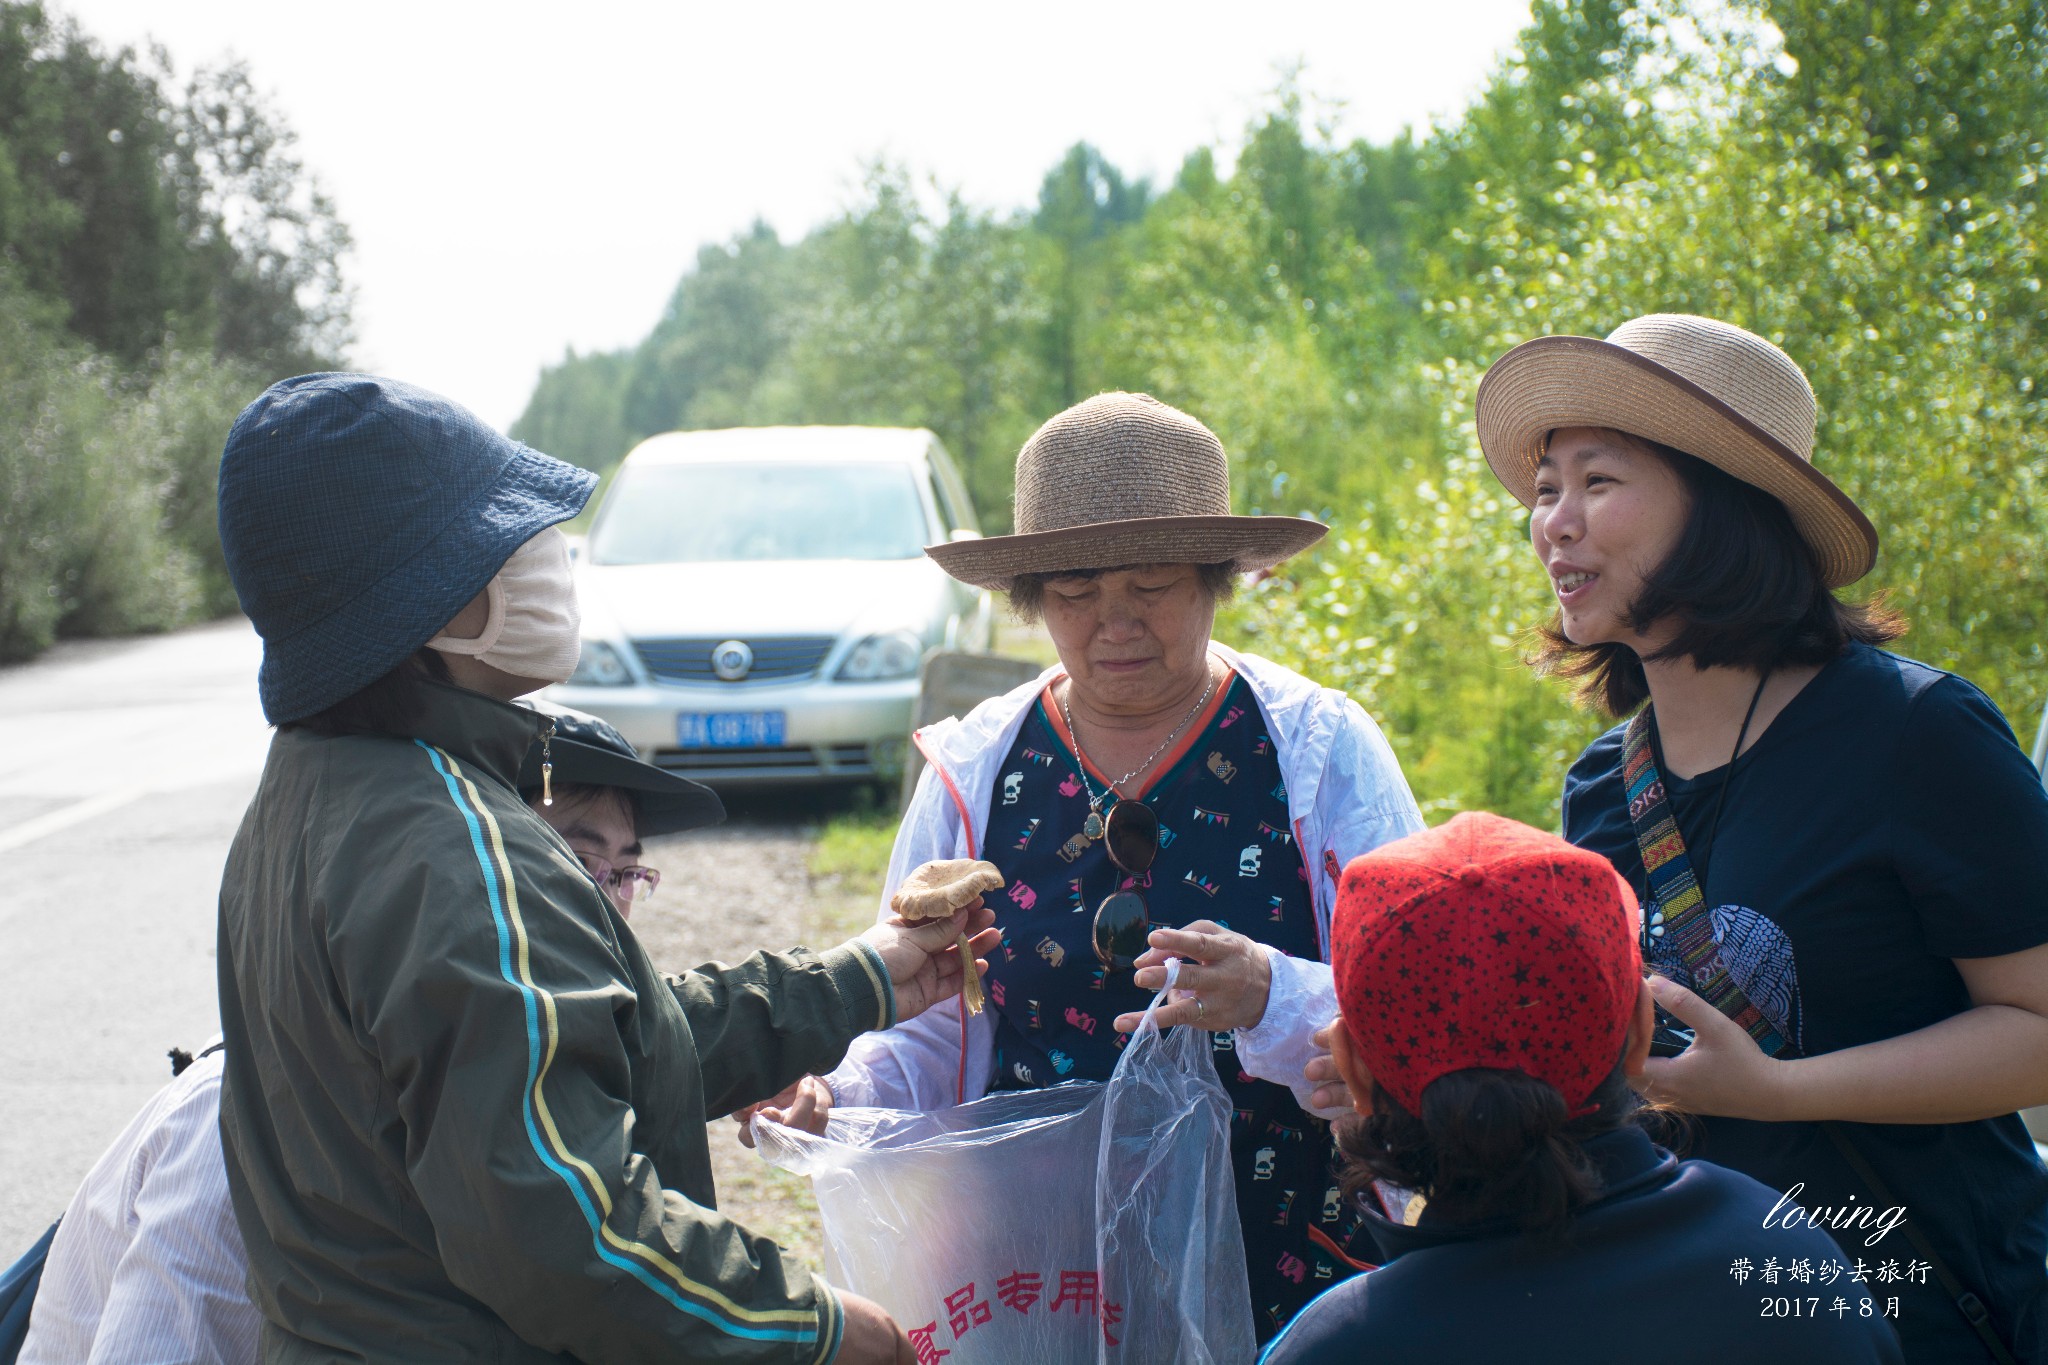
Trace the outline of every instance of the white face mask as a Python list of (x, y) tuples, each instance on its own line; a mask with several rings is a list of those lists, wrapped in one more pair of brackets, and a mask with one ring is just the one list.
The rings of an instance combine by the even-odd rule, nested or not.
[(471, 656), (517, 677), (555, 683), (566, 682), (575, 669), (580, 652), (580, 621), (569, 564), (568, 541), (552, 526), (518, 548), (487, 586), (488, 617), (481, 634), (469, 639), (449, 637), (444, 631), (426, 642), (427, 647), (446, 653)]

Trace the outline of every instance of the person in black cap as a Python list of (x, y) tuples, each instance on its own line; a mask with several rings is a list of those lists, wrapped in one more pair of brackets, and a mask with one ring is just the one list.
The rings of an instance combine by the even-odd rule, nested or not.
[(565, 707), (537, 707), (554, 722), (549, 749), (552, 772), (543, 772), (542, 745), (530, 747), (516, 781), (522, 797), (561, 837), (625, 919), (635, 902), (652, 895), (659, 883), (659, 871), (637, 864), (643, 840), (718, 823), (725, 817), (722, 803), (710, 788), (640, 760), (635, 749), (614, 727), (597, 717)]
[(958, 933), (984, 953), (999, 939), (982, 905), (915, 928), (891, 922), (827, 952), (770, 953), (669, 978), (656, 971), (622, 917), (515, 788), (526, 750), (539, 739), (547, 800), (555, 723), (510, 701), (570, 675), (580, 641), (560, 524), (582, 509), (595, 477), (506, 439), (454, 404), (410, 386), (362, 375), (318, 374), (272, 385), (230, 429), (220, 471), (221, 544), (240, 602), (265, 642), (258, 691), (278, 734), (223, 874), (219, 959), (225, 1066), (220, 1107), (228, 1179), (270, 1360), (660, 1359), (859, 1363), (913, 1360), (906, 1334), (876, 1304), (834, 1289), (716, 1211), (704, 1122), (835, 1064), (852, 1038), (959, 994)]

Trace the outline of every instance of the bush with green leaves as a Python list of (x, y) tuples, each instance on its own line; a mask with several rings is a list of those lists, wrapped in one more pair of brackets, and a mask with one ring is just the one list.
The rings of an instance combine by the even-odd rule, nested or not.
[(0, 412), (8, 415), (0, 440), (0, 661), (30, 658), (60, 636), (106, 636), (164, 629), (235, 609), (219, 547), (213, 500), (221, 436), (252, 389), (248, 372), (204, 357), (164, 356), (146, 373), (127, 372), (82, 344), (51, 339), (47, 305), (20, 289), (0, 269)]
[[(1441, 445), (1299, 574), (1296, 592), (1262, 592), (1242, 615), (1240, 628), (1282, 657), (1357, 693), (1386, 718), (1419, 792), (1439, 811), (1481, 805), (1551, 824), (1562, 767), (1602, 720), (1560, 710), (1557, 689), (1534, 685), (1514, 665), (1530, 628), (1550, 612), (1547, 584), (1526, 544), (1526, 519), (1480, 461), (1470, 416), (1479, 373), (1514, 343), (1545, 332), (1602, 335), (1632, 315), (1658, 311), (1705, 313), (1744, 325), (1783, 346), (1807, 370), (1820, 404), (1817, 462), (1867, 510), (1884, 540), (1877, 571), (1850, 594), (1883, 593), (1912, 619), (1907, 651), (1980, 682), (2026, 732), (2048, 697), (2043, 651), (2048, 440), (2035, 381), (2040, 262), (2035, 166), (2013, 164), (2005, 195), (1964, 205), (1928, 195), (1925, 167), (1899, 157), (1875, 160), (1837, 109), (1801, 107), (1789, 56), (1752, 29), (1689, 30), (1681, 49), (1676, 26), (1652, 29), (1631, 69), (1611, 68), (1559, 96), (1580, 104), (1630, 107), (1645, 126), (1623, 154), (1583, 145), (1569, 123), (1535, 212), (1507, 164), (1474, 181), (1465, 207), (1442, 224), (1451, 249), (1420, 262), (1430, 329), (1416, 345), (1416, 370), (1437, 393)], [(1672, 98), (1671, 69), (1711, 74), (1689, 103)], [(1801, 72), (1827, 56), (1808, 50)]]
[(163, 629), (235, 609), (216, 532), (215, 485), (221, 441), (236, 412), (271, 378), (329, 365), (347, 341), (349, 294), (339, 270), (348, 235), (292, 150), (293, 137), (237, 64), (175, 79), (162, 58), (106, 49), (39, 3), (0, 0), (0, 213), (0, 661), (29, 658), (61, 636), (115, 635)]
[(1563, 767), (1604, 724), (1521, 663), (1531, 630), (1553, 610), (1521, 510), (1485, 470), (1471, 426), (1475, 388), (1486, 366), (1517, 342), (1550, 332), (1604, 335), (1632, 315), (1664, 311), (1705, 312), (1770, 337), (1807, 369), (1820, 403), (1817, 463), (1866, 508), (1884, 538), (1877, 571), (1853, 593), (1884, 592), (1914, 623), (1905, 649), (1980, 682), (2025, 729), (2048, 701), (2044, 609), (2041, 184), (2048, 175), (2048, 11), (2030, 0), (1881, 0), (1855, 7), (1810, 0), (1538, 0), (1515, 50), (1456, 120), (1382, 144), (1336, 141), (1328, 114), (1290, 79), (1234, 149), (1197, 148), (1163, 189), (1128, 182), (1089, 147), (1075, 147), (1047, 177), (1034, 210), (1000, 218), (918, 190), (903, 171), (876, 174), (865, 201), (825, 228), (787, 245), (763, 228), (704, 255), (656, 333), (626, 356), (631, 394), (672, 399), (617, 408), (596, 371), (579, 387), (552, 371), (535, 400), (573, 387), (616, 449), (668, 425), (842, 421), (929, 424), (967, 461), (971, 486), (1001, 530), (1015, 447), (1039, 420), (1078, 398), (1111, 386), (1150, 390), (1207, 420), (1233, 453), (1236, 500), (1244, 510), (1319, 515), (1332, 536), (1230, 609), (1219, 631), (1355, 695), (1382, 720), (1430, 813), (1481, 805), (1552, 825)]

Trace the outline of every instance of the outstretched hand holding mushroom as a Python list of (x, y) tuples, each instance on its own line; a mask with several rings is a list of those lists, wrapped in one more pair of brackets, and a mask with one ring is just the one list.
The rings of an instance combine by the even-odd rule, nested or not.
[[(970, 910), (982, 910), (982, 892), (1001, 888), (1006, 880), (994, 864), (972, 859), (951, 859), (925, 863), (911, 872), (891, 899), (891, 908), (904, 923), (920, 923)], [(968, 1009), (977, 1015), (983, 1011), (985, 999), (975, 961), (976, 952), (964, 930), (955, 942), (963, 967), (962, 989)], [(999, 936), (981, 948), (984, 952), (994, 948)]]

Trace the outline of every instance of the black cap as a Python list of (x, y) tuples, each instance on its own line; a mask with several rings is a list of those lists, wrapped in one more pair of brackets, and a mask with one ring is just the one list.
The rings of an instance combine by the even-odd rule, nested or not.
[[(550, 746), (554, 782), (623, 788), (638, 793), (638, 835), (653, 837), (721, 823), (726, 815), (721, 801), (710, 788), (640, 760), (634, 747), (610, 724), (592, 715), (556, 706), (535, 707), (556, 722)], [(541, 787), (541, 746), (537, 741), (524, 758), (517, 784), (523, 790)]]

